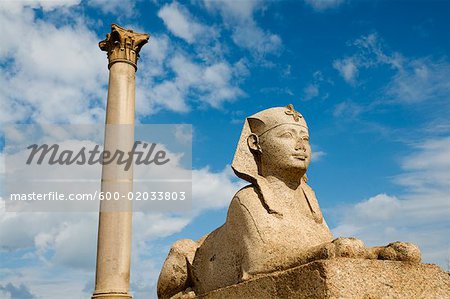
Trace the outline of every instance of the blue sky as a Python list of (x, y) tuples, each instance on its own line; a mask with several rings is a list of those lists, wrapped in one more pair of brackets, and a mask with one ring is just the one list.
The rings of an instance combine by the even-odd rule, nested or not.
[[(67, 0), (63, 1), (1, 1), (0, 6), (0, 24), (3, 36), (0, 42), (0, 126), (16, 123), (88, 124), (104, 122), (108, 72), (106, 56), (97, 46), (114, 23), (151, 34), (150, 43), (142, 48), (137, 77), (136, 115), (139, 123), (187, 123), (193, 125), (193, 211), (184, 215), (136, 213), (134, 220), (132, 287), (136, 299), (154, 297), (157, 276), (170, 244), (178, 238), (199, 238), (224, 222), (228, 202), (242, 184), (231, 172), (230, 166), (244, 118), (262, 109), (292, 103), (305, 117), (309, 125), (314, 156), (308, 175), (334, 236), (356, 236), (370, 245), (381, 245), (398, 240), (416, 242), (422, 249), (425, 262), (437, 263), (447, 271), (450, 258), (449, 236), (450, 232), (450, 40), (447, 29), (450, 6), (449, 1), (359, 1), (353, 0), (255, 1), (194, 1), (190, 2)], [(0, 298), (86, 298), (92, 291), (94, 281), (97, 217), (95, 213), (76, 214), (6, 213), (3, 207), (0, 211)]]

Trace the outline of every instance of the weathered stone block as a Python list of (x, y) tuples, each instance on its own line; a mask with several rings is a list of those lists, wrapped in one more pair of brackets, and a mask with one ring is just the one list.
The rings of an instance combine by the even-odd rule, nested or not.
[(367, 299), (384, 298), (450, 298), (450, 274), (443, 271), (436, 265), (403, 262), (359, 259), (340, 258), (336, 259), (321, 260), (287, 270), (262, 275), (245, 282), (213, 291), (198, 297), (207, 299), (230, 298), (363, 298)]

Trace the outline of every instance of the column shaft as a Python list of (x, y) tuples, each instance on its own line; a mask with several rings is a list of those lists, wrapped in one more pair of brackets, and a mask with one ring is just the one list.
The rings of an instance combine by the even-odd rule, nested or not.
[[(97, 258), (96, 288), (93, 298), (116, 298), (109, 296), (114, 295), (118, 298), (131, 298), (129, 290), (131, 246), (132, 226), (132, 209), (131, 202), (127, 200), (127, 194), (133, 190), (132, 186), (133, 178), (132, 168), (127, 171), (115, 164), (108, 164), (103, 167), (102, 178), (102, 191), (104, 195), (108, 193), (113, 194), (117, 192), (120, 196), (119, 202), (115, 201), (102, 201), (100, 205), (99, 226)], [(120, 61), (111, 65), (110, 70), (107, 108), (105, 134), (105, 145), (104, 149), (110, 151), (121, 150), (126, 153), (130, 151), (134, 142), (134, 130), (135, 82), (135, 68), (131, 65)]]
[[(128, 199), (128, 193), (133, 191), (133, 168), (126, 170), (124, 166), (116, 163), (103, 164), (101, 190), (105, 199), (110, 196), (111, 200), (101, 200), (99, 218), (96, 277), (95, 291), (92, 298), (100, 299), (131, 298), (131, 294), (129, 293), (132, 227), (132, 203)], [(104, 146), (104, 150), (114, 154), (118, 149), (127, 155), (132, 149), (134, 142), (135, 88), (135, 75), (139, 49), (147, 42), (149, 36), (124, 29), (116, 25), (112, 25), (112, 33), (107, 35), (107, 39), (99, 44), (101, 49), (108, 52), (110, 74), (109, 79)]]

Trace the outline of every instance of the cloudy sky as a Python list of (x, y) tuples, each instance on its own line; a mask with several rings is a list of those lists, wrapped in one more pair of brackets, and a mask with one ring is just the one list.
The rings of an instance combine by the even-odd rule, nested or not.
[[(104, 124), (108, 73), (106, 56), (97, 46), (114, 23), (151, 34), (150, 43), (142, 48), (137, 77), (136, 116), (139, 123), (193, 124), (193, 210), (185, 214), (134, 213), (131, 289), (136, 299), (154, 298), (158, 273), (172, 242), (179, 238), (197, 238), (223, 224), (230, 198), (244, 183), (235, 178), (230, 166), (244, 118), (262, 109), (293, 103), (309, 123), (314, 156), (308, 175), (334, 236), (356, 236), (369, 245), (381, 245), (398, 240), (414, 242), (422, 248), (424, 262), (438, 264), (448, 271), (450, 260), (450, 58), (450, 39), (448, 33), (449, 1), (367, 1), (345, 0), (251, 1), (209, 1), (195, 0), (188, 2), (97, 0), (0, 1), (0, 69), (0, 126), (22, 123), (79, 124)], [(87, 298), (92, 292), (94, 284), (96, 237), (98, 217), (96, 213), (7, 213), (0, 201), (0, 298)]]

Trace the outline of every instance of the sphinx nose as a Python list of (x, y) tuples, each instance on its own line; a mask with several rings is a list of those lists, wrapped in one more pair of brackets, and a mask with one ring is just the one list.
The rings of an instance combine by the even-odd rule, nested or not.
[(302, 139), (298, 139), (295, 146), (295, 150), (304, 150), (305, 152), (306, 148), (306, 147), (303, 140)]

